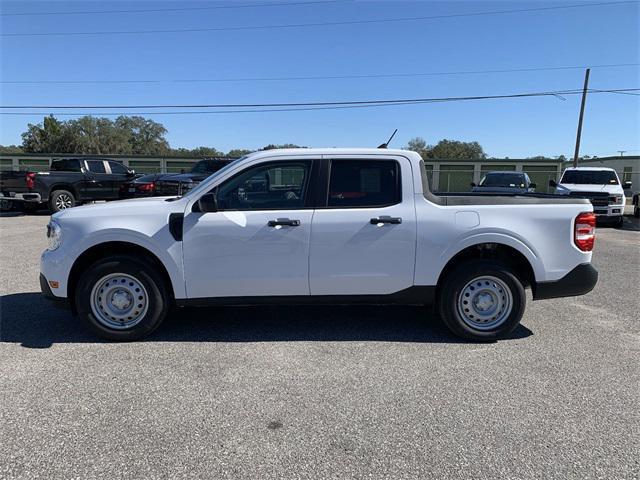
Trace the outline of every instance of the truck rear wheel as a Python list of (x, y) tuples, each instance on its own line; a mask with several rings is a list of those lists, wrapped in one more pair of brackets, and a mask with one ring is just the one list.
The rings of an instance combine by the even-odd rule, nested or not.
[(524, 287), (511, 268), (503, 264), (482, 260), (475, 260), (460, 265), (448, 275), (440, 289), (439, 306), (440, 315), (447, 327), (455, 334), (467, 339), (479, 341), (492, 341), (503, 337), (516, 328), (523, 316), (526, 300)]
[(94, 333), (109, 340), (128, 341), (141, 339), (155, 330), (164, 319), (168, 311), (169, 299), (165, 285), (158, 278), (158, 274), (149, 262), (124, 255), (118, 255), (99, 261), (91, 266), (80, 278), (75, 298), (78, 314), (84, 322)]
[(49, 202), (49, 207), (52, 212), (58, 212), (65, 209), (74, 207), (76, 203), (76, 199), (72, 193), (66, 190), (56, 190), (51, 194)]

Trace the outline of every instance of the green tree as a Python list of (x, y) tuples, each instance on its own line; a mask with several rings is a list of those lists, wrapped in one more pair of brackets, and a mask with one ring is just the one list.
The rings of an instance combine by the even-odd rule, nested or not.
[(429, 158), (448, 160), (474, 160), (485, 159), (486, 155), (481, 145), (477, 142), (466, 142), (443, 139), (429, 151)]
[(0, 153), (4, 154), (23, 153), (24, 151), (21, 146), (11, 145), (4, 146), (0, 145)]
[(165, 127), (161, 124), (152, 120), (137, 116), (121, 116), (116, 119), (115, 124), (116, 128), (121, 129), (128, 133), (128, 142), (130, 146), (132, 154), (159, 155), (166, 154), (169, 150), (169, 145), (165, 137), (167, 131)]
[(288, 143), (280, 145), (274, 144), (270, 144), (262, 148), (261, 150), (282, 149), (302, 148), (306, 148), (307, 147), (302, 147), (294, 144)]
[(38, 153), (46, 152), (67, 153), (75, 153), (74, 139), (65, 122), (61, 122), (52, 116), (44, 117), (42, 124), (28, 124), (27, 131), (22, 134), (22, 146), (24, 151)]
[(234, 158), (241, 157), (248, 154), (253, 152), (253, 150), (243, 149), (233, 149), (228, 152), (227, 152), (226, 156), (229, 157)]
[(429, 152), (433, 147), (428, 145), (424, 139), (420, 137), (416, 137), (411, 139), (410, 139), (405, 149), (417, 152), (424, 159), (429, 158)]

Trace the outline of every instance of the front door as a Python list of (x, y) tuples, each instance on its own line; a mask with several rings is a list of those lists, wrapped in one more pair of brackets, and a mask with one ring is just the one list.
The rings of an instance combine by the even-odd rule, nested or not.
[(410, 162), (404, 157), (390, 157), (386, 159), (369, 159), (346, 156), (329, 159), (329, 184), (324, 206), (317, 209), (313, 218), (310, 254), (310, 295), (379, 295), (396, 293), (413, 285), (416, 247), (416, 229), (415, 210)]
[(121, 163), (116, 161), (107, 161), (110, 171), (110, 178), (111, 192), (112, 198), (119, 198), (120, 194), (120, 186), (124, 183), (133, 178), (133, 176), (129, 174), (129, 170)]
[(310, 189), (314, 160), (293, 158), (262, 163), (249, 167), (215, 187), (219, 211), (210, 213), (191, 212), (185, 213), (183, 233), (183, 254), (187, 294), (190, 298), (277, 296), (292, 296), (309, 295), (308, 269), (309, 241), (313, 211)]

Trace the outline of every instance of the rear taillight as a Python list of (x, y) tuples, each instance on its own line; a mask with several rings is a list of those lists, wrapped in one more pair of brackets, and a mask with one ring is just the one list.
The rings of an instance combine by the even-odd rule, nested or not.
[(155, 183), (151, 182), (153, 183), (148, 183), (142, 184), (137, 187), (138, 189), (138, 191), (145, 192), (151, 192), (155, 190)]
[(29, 189), (33, 189), (35, 185), (35, 173), (27, 172), (25, 178), (25, 183), (27, 188)]
[(595, 241), (595, 237), (596, 217), (594, 213), (590, 212), (583, 212), (576, 217), (574, 231), (574, 244), (582, 251), (588, 252), (593, 250)]

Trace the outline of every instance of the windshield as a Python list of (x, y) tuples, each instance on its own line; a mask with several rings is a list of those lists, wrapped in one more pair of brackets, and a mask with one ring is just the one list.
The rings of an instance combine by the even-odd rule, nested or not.
[(212, 178), (214, 178), (220, 175), (225, 173), (229, 168), (235, 165), (238, 161), (242, 160), (247, 157), (244, 156), (230, 162), (223, 167), (219, 170), (209, 176), (197, 185), (198, 186), (190, 190), (183, 195), (183, 197), (189, 197), (202, 191)]
[(562, 178), (560, 183), (571, 184), (586, 184), (609, 185), (615, 185), (619, 184), (618, 180), (614, 171), (606, 170), (566, 170)]
[(525, 188), (525, 184), (523, 175), (511, 173), (489, 173), (480, 181), (479, 186), (488, 187), (512, 187)]

